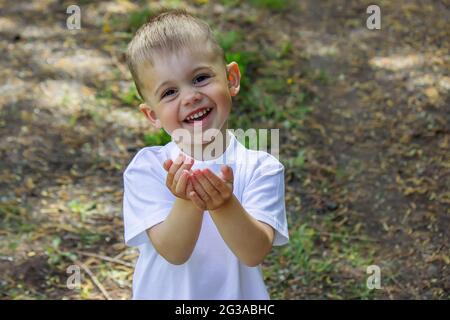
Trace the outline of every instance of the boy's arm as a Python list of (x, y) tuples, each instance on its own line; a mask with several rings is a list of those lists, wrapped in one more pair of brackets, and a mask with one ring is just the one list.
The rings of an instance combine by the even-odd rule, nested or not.
[(193, 159), (187, 159), (182, 154), (175, 161), (169, 160), (165, 161), (163, 167), (167, 172), (166, 185), (171, 192), (177, 197), (169, 214), (163, 222), (148, 229), (147, 233), (153, 245), (159, 254), (169, 262), (177, 265), (185, 263), (191, 255), (195, 247), (201, 228), (203, 217), (203, 211), (196, 207), (185, 193), (192, 191), (192, 186), (189, 182), (189, 171), (193, 164)]
[(192, 253), (197, 241), (201, 228), (203, 217), (203, 211), (194, 206), (192, 201), (176, 198), (171, 211), (167, 218), (161, 223), (154, 226), (146, 231), (153, 245), (160, 255), (164, 257), (170, 263), (178, 265), (185, 263), (189, 258)]
[(272, 227), (253, 218), (242, 206), (238, 200), (233, 194), (233, 173), (231, 168), (225, 166), (221, 168), (222, 174), (222, 179), (218, 177), (207, 168), (203, 171), (197, 170), (190, 176), (195, 192), (188, 193), (192, 200), (198, 207), (209, 211), (213, 220), (219, 231), (222, 237), (229, 247), (242, 262), (249, 266), (254, 267), (261, 263), (272, 247), (274, 236), (274, 231)]
[(222, 237), (229, 247), (240, 260), (248, 266), (254, 267), (260, 264), (271, 249), (274, 236), (274, 231), (272, 227), (252, 217), (242, 206), (237, 198), (233, 195), (229, 201), (217, 209), (213, 210), (209, 210), (210, 214)]

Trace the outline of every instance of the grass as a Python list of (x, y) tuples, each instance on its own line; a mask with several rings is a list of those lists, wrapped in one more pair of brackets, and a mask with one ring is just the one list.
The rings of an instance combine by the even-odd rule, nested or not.
[(225, 58), (228, 63), (235, 61), (239, 66), (240, 71), (241, 75), (241, 84), (242, 90), (247, 90), (251, 86), (249, 81), (251, 76), (250, 70), (258, 67), (262, 63), (260, 55), (256, 52), (249, 50), (241, 48), (241, 45), (245, 43), (245, 40), (242, 34), (241, 34), (236, 31), (232, 30), (233, 31), (223, 32), (214, 31), (214, 34), (219, 44), (225, 52)]
[(106, 85), (104, 88), (97, 90), (95, 97), (95, 101), (97, 106), (106, 107), (110, 106), (113, 102), (115, 100), (115, 96), (113, 90), (110, 85)]
[(299, 169), (303, 168), (305, 160), (305, 151), (304, 149), (300, 149), (295, 157), (292, 157), (286, 160), (286, 165), (290, 167), (293, 167)]
[(285, 9), (288, 7), (290, 1), (284, 0), (251, 0), (250, 3), (255, 6), (272, 10), (277, 11)]
[(319, 69), (318, 71), (317, 69), (314, 75), (314, 78), (322, 84), (324, 85), (328, 85), (331, 84), (331, 77), (329, 73), (325, 70), (323, 69)]
[(127, 91), (121, 94), (120, 98), (123, 103), (128, 106), (135, 107), (141, 103), (142, 103), (142, 99), (140, 97), (136, 87), (134, 83), (132, 84), (131, 84)]
[(74, 261), (78, 258), (77, 257), (74, 253), (60, 250), (61, 238), (58, 236), (54, 236), (52, 240), (50, 245), (46, 246), (45, 250), (45, 254), (46, 254), (48, 258), (47, 261), (48, 264), (56, 267), (60, 266), (65, 260)]
[[(297, 121), (306, 117), (308, 113), (312, 111), (311, 103), (316, 99), (313, 94), (304, 88), (300, 88), (298, 83), (288, 76), (282, 76), (288, 74), (293, 65), (291, 54), (293, 50), (293, 45), (291, 41), (285, 40), (281, 42), (277, 51), (269, 53), (270, 57), (266, 57), (259, 48), (244, 47), (245, 41), (242, 34), (233, 30), (223, 33), (215, 32), (219, 43), (224, 50), (227, 62), (237, 61), (241, 72), (241, 88), (238, 96), (234, 98), (234, 108), (230, 118), (230, 126), (234, 128), (241, 128), (245, 130), (253, 127), (258, 124), (268, 127), (280, 126), (290, 129), (297, 127)], [(266, 62), (270, 58), (271, 63)]]
[(68, 206), (71, 210), (73, 212), (78, 215), (79, 215), (81, 222), (85, 222), (87, 217), (91, 214), (96, 207), (96, 203), (94, 202), (85, 203), (81, 202), (78, 200), (73, 200), (69, 202)]
[(8, 230), (13, 232), (22, 233), (28, 233), (33, 231), (36, 229), (36, 225), (32, 223), (32, 222), (28, 215), (26, 210), (18, 204), (12, 201), (0, 203), (0, 230)]
[(154, 133), (148, 133), (144, 134), (143, 139), (145, 145), (148, 146), (159, 146), (164, 145), (170, 142), (172, 137), (168, 134), (162, 129), (158, 132)]
[[(289, 6), (291, 1), (289, 0), (250, 0), (252, 1), (247, 1), (249, 4), (257, 8), (267, 9), (270, 10), (277, 11), (285, 9)], [(240, 6), (246, 1), (243, 0), (223, 0), (219, 1), (222, 5), (228, 8), (232, 8)]]
[(283, 42), (279, 51), (277, 54), (277, 58), (284, 58), (288, 56), (293, 51), (293, 47), (292, 42), (288, 40)]
[(144, 8), (131, 13), (130, 14), (128, 18), (128, 24), (127, 22), (128, 29), (127, 31), (134, 34), (139, 28), (142, 25), (148, 20), (151, 15), (151, 11), (148, 7), (144, 7)]
[(341, 299), (345, 298), (362, 299), (372, 298), (377, 292), (367, 288), (366, 283), (367, 276), (366, 268), (373, 263), (374, 252), (367, 249), (369, 243), (363, 239), (357, 240), (351, 237), (355, 235), (350, 229), (342, 226), (337, 227), (332, 217), (321, 220), (319, 225), (313, 222), (296, 223), (290, 227), (290, 243), (282, 247), (274, 247), (273, 251), (268, 257), (263, 269), (265, 277), (268, 283), (272, 298), (278, 299), (289, 298), (302, 298), (300, 297), (286, 297), (284, 293), (290, 291), (289, 288), (295, 287), (297, 291), (310, 298), (316, 298)]

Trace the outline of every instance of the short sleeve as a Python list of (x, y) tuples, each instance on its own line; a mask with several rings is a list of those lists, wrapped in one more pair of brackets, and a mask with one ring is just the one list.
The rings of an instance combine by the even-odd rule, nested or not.
[(137, 154), (124, 173), (124, 184), (123, 211), (125, 234), (125, 243), (130, 246), (139, 246), (150, 240), (145, 231), (149, 228), (163, 221), (169, 214), (174, 200), (174, 196), (168, 192), (165, 183), (165, 171), (150, 147), (142, 150)]
[(275, 231), (273, 245), (276, 246), (287, 244), (289, 240), (285, 206), (284, 168), (282, 164), (274, 158), (270, 157), (261, 164), (254, 172), (248, 184), (244, 189), (242, 200), (242, 204), (248, 213), (258, 220), (266, 223), (273, 227)]

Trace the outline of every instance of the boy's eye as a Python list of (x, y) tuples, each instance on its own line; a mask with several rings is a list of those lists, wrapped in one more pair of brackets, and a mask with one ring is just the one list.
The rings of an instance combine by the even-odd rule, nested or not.
[(165, 98), (164, 97), (172, 95), (175, 91), (174, 89), (170, 89), (166, 91), (162, 94), (161, 98)]
[[(211, 77), (211, 76), (207, 74), (203, 74), (198, 76), (194, 79), (194, 84), (196, 84), (202, 82)], [(174, 89), (169, 89), (165, 91), (164, 92), (161, 96), (161, 99), (165, 98), (166, 96), (170, 96), (176, 93), (176, 90)]]
[(199, 76), (195, 78), (194, 82), (201, 82), (209, 78), (210, 78), (210, 76), (205, 74), (203, 75), (199, 75)]

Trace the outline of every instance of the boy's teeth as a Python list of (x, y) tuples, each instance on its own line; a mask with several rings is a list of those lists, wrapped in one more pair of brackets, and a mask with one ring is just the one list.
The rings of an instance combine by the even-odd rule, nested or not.
[(212, 109), (209, 108), (205, 109), (193, 115), (186, 118), (188, 120), (195, 120), (195, 119), (200, 117), (203, 116), (203, 115), (211, 110)]

